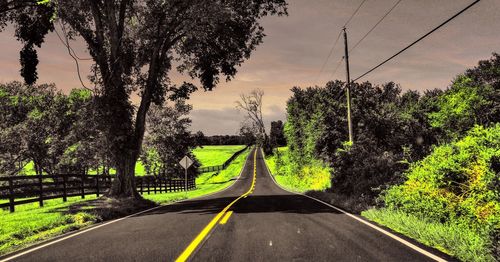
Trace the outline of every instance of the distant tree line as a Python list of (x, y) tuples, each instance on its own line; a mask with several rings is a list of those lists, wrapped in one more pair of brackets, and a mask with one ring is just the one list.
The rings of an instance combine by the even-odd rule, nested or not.
[(199, 145), (249, 145), (254, 143), (256, 139), (252, 136), (247, 136), (243, 134), (241, 135), (220, 135), (206, 136), (200, 131), (198, 131), (195, 136)]

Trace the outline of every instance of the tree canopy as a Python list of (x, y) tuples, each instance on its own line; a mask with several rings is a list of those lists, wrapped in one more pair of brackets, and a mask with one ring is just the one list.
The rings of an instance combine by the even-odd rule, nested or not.
[[(69, 39), (81, 38), (85, 43), (94, 62), (95, 77), (91, 78), (97, 87), (96, 92), (99, 116), (104, 122), (103, 131), (110, 146), (110, 155), (117, 168), (117, 177), (109, 195), (129, 197), (133, 196), (137, 197), (133, 179), (135, 162), (139, 156), (145, 131), (146, 115), (152, 103), (159, 105), (167, 99), (174, 100), (187, 97), (198, 88), (192, 83), (184, 83), (177, 87), (168, 76), (175, 63), (176, 70), (200, 81), (204, 90), (212, 90), (222, 78), (229, 80), (233, 78), (237, 72), (237, 67), (250, 57), (253, 50), (262, 42), (264, 35), (259, 19), (268, 15), (283, 15), (287, 13), (285, 0), (239, 0), (219, 1), (197, 0), (118, 0), (114, 1), (100, 0), (62, 0), (56, 1), (46, 0), (35, 3), (28, 1), (27, 6), (37, 12), (42, 12), (48, 20), (47, 31), (58, 25)], [(137, 108), (133, 106), (130, 98), (132, 93), (139, 93), (140, 102)], [(28, 40), (37, 45), (36, 38), (47, 30), (35, 34), (28, 34)], [(16, 12), (12, 9), (6, 9), (6, 13), (23, 16), (21, 12)], [(17, 22), (11, 19), (2, 22)], [(17, 2), (4, 2), (9, 5)]]

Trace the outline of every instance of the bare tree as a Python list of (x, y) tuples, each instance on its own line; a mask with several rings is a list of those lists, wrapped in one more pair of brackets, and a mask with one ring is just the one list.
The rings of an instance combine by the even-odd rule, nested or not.
[(257, 143), (264, 148), (265, 151), (267, 151), (268, 143), (269, 140), (267, 136), (263, 119), (262, 110), (264, 91), (259, 89), (255, 89), (248, 94), (241, 94), (240, 97), (241, 101), (236, 101), (236, 107), (238, 110), (246, 113), (245, 121), (250, 121), (256, 132), (255, 136), (257, 137)]

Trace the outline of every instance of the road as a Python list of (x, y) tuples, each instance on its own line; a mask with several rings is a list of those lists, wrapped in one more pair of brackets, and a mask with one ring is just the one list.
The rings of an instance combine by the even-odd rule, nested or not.
[(249, 156), (240, 176), (231, 187), (221, 192), (208, 196), (165, 206), (91, 230), (45, 246), (35, 250), (29, 250), (11, 260), (16, 261), (172, 261), (177, 259), (195, 261), (432, 261), (432, 258), (339, 211), (312, 199), (285, 191), (276, 185), (269, 174), (260, 151), (253, 150)]

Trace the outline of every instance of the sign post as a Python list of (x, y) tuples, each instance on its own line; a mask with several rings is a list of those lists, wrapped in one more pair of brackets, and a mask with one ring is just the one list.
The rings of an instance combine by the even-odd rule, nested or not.
[(194, 161), (191, 159), (186, 155), (181, 159), (179, 163), (185, 170), (185, 190), (187, 195), (188, 186), (187, 177), (187, 172), (188, 168), (192, 165)]

